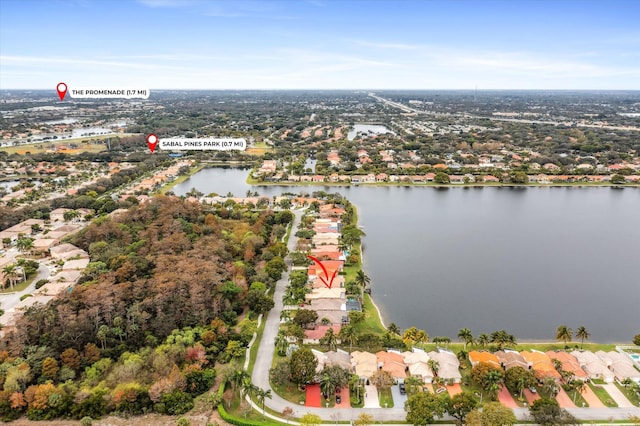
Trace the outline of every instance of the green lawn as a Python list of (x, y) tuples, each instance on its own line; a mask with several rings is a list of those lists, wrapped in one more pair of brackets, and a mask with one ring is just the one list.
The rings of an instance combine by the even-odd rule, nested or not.
[(380, 389), (378, 392), (380, 406), (384, 408), (390, 408), (394, 407), (394, 404), (391, 391), (390, 389)]
[(575, 390), (569, 390), (571, 391), (566, 391), (567, 394), (575, 404), (577, 408), (578, 407), (589, 407), (589, 405), (587, 402), (580, 393)]
[(354, 326), (357, 331), (362, 334), (366, 333), (370, 333), (382, 335), (386, 332), (385, 328), (382, 324), (380, 317), (372, 301), (371, 296), (365, 293), (363, 310), (365, 313), (365, 318), (363, 322), (359, 323)]
[(12, 288), (8, 286), (7, 287), (6, 289), (0, 291), (0, 294), (9, 293), (19, 292), (24, 290), (25, 289), (32, 283), (35, 278), (37, 274), (38, 273), (35, 273), (30, 276), (27, 276), (27, 277), (26, 281), (21, 281), (23, 282), (18, 283)]
[(618, 388), (627, 398), (630, 402), (636, 406), (640, 406), (640, 397), (637, 393), (632, 391), (631, 387), (626, 387), (621, 385), (616, 382), (617, 383), (615, 383)]
[(594, 392), (599, 399), (604, 404), (608, 407), (616, 407), (618, 406), (608, 393), (607, 393), (605, 389), (598, 385), (589, 383), (588, 385)]

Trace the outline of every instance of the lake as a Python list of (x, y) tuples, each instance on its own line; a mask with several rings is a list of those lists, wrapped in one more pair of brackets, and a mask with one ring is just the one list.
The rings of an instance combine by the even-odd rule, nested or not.
[(359, 133), (369, 134), (375, 134), (394, 133), (384, 125), (366, 124), (354, 124), (353, 129), (348, 132), (347, 137), (348, 141), (353, 141)]
[(592, 342), (629, 342), (640, 328), (640, 188), (512, 188), (500, 187), (439, 189), (432, 187), (318, 187), (250, 186), (244, 183), (248, 170), (212, 168), (202, 170), (173, 189), (180, 196), (194, 187), (206, 194), (212, 192), (244, 196), (248, 189), (270, 197), (285, 192), (310, 192), (317, 190), (341, 193), (358, 206), (360, 221), (367, 235), (364, 239), (364, 270), (372, 278), (373, 295), (386, 323), (395, 322), (403, 329), (413, 325), (423, 329), (431, 336), (448, 336), (455, 340), (459, 328), (467, 327), (476, 335), (504, 328), (521, 340), (554, 340), (557, 325), (564, 324), (575, 329), (583, 324), (590, 332)]

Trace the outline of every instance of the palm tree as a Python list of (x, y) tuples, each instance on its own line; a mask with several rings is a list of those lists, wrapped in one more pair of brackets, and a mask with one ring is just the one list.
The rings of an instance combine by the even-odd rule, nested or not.
[(248, 378), (248, 374), (246, 371), (242, 370), (236, 370), (230, 375), (229, 380), (231, 383), (234, 391), (239, 388), (244, 384), (246, 378)]
[(508, 333), (504, 330), (500, 330), (492, 333), (490, 337), (490, 341), (496, 344), (500, 351), (506, 344), (514, 346), (516, 345), (516, 339), (514, 335)]
[(576, 393), (584, 394), (583, 393), (587, 386), (585, 382), (581, 380), (577, 380), (573, 382), (574, 386), (574, 396), (573, 401), (575, 404)]
[(291, 311), (289, 310), (282, 310), (280, 314), (280, 320), (286, 322), (288, 322), (291, 318)]
[(275, 339), (275, 346), (277, 350), (279, 356), (284, 356), (286, 353), (287, 348), (289, 343), (286, 334), (283, 330), (279, 330), (277, 335)]
[(590, 334), (587, 329), (583, 326), (579, 326), (575, 333), (575, 337), (581, 339), (581, 348), (582, 350), (583, 346), (585, 340), (589, 340)]
[(354, 327), (350, 325), (344, 325), (340, 330), (338, 335), (342, 343), (347, 342), (349, 343), (349, 353), (351, 353), (353, 344), (358, 342), (358, 334)]
[(29, 238), (19, 238), (16, 243), (16, 247), (19, 251), (23, 252), (27, 252), (33, 248), (33, 239)]
[(242, 383), (241, 394), (241, 398), (244, 399), (247, 395), (251, 396), (255, 395), (257, 391), (259, 388), (251, 382), (251, 380), (248, 374), (247, 373)]
[(436, 376), (438, 375), (439, 367), (439, 362), (433, 359), (429, 359), (427, 363), (432, 372), (433, 372), (434, 376)]
[(370, 278), (365, 274), (363, 270), (359, 270), (356, 274), (355, 281), (356, 285), (360, 288), (360, 297), (362, 303), (364, 296), (364, 291), (366, 288), (370, 283)]
[(400, 335), (400, 330), (398, 326), (394, 323), (392, 321), (387, 328), (387, 331), (396, 335)]
[(573, 334), (573, 330), (567, 326), (565, 325), (561, 325), (557, 327), (556, 334), (556, 340), (560, 340), (564, 341), (565, 345), (572, 340)]
[(9, 281), (10, 285), (12, 289), (14, 288), (16, 281), (17, 276), (18, 278), (18, 268), (16, 264), (8, 264), (2, 270), (5, 275)]
[(265, 390), (258, 387), (255, 390), (255, 395), (258, 402), (262, 407), (263, 417), (263, 422), (265, 418), (265, 399), (267, 398), (271, 399), (272, 397), (272, 393), (270, 389)]
[(549, 394), (555, 396), (555, 392), (557, 391), (557, 387), (556, 383), (554, 379), (550, 377), (548, 377), (544, 379), (543, 384), (543, 390), (544, 392)]
[(476, 341), (477, 344), (482, 345), (480, 346), (484, 349), (490, 342), (490, 337), (489, 335), (485, 333), (481, 333), (478, 337)]
[(326, 395), (327, 400), (331, 394), (332, 395), (333, 395), (335, 390), (335, 384), (331, 375), (327, 373), (323, 373), (320, 379), (320, 388), (323, 395)]
[(486, 375), (484, 379), (485, 383), (485, 389), (489, 394), (494, 399), (498, 392), (501, 388), (504, 380), (503, 372), (496, 370), (490, 370)]
[(320, 339), (320, 343), (327, 346), (328, 350), (331, 351), (335, 351), (337, 348), (337, 337), (334, 332), (333, 328), (328, 328), (324, 336)]
[(467, 344), (471, 344), (473, 341), (473, 336), (471, 332), (468, 328), (463, 328), (459, 330), (458, 335), (457, 335), (460, 340), (464, 342), (464, 347), (463, 349), (466, 353), (467, 345)]

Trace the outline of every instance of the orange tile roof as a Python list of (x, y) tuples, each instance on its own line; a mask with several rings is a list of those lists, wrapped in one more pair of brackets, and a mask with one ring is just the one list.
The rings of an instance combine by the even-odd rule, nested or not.
[(552, 359), (558, 359), (562, 364), (562, 369), (566, 371), (570, 372), (574, 374), (575, 378), (584, 380), (588, 379), (588, 375), (580, 366), (580, 364), (576, 358), (572, 355), (566, 352), (562, 351), (555, 352), (553, 351), (548, 351), (546, 354)]
[(474, 365), (481, 362), (487, 363), (497, 367), (501, 367), (501, 364), (497, 356), (489, 352), (485, 351), (470, 351), (468, 355), (471, 362)]
[(557, 372), (550, 358), (544, 353), (536, 351), (522, 351), (521, 354), (527, 362), (530, 362), (534, 371), (534, 374), (536, 378), (541, 380), (545, 378), (550, 377), (556, 379), (560, 379), (561, 375)]

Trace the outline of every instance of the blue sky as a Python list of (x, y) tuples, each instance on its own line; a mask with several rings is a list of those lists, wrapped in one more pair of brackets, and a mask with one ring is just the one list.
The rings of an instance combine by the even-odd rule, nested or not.
[(267, 0), (0, 0), (0, 89), (30, 88), (47, 90), (63, 80), (71, 87), (138, 87), (156, 89), (475, 89), (640, 89), (640, 1), (535, 0), (531, 1), (398, 0), (394, 1)]

